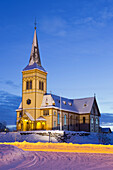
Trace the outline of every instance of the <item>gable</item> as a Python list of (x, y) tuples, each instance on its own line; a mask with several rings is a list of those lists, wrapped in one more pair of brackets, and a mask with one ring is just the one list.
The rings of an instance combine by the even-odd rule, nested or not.
[(100, 113), (99, 108), (97, 104), (95, 97), (94, 100), (91, 110), (91, 114), (97, 116), (95, 115), (100, 116)]

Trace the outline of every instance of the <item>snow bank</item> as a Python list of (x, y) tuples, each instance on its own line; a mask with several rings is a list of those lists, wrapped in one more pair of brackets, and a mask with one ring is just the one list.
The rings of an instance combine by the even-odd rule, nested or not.
[(15, 146), (11, 145), (9, 145), (1, 144), (0, 147), (0, 166), (5, 165), (7, 165), (11, 163), (15, 163), (15, 162), (20, 160), (24, 158), (28, 153), (23, 151), (23, 150)]
[[(34, 134), (30, 134), (22, 135), (18, 132), (11, 132), (7, 133), (3, 132), (5, 133), (0, 133), (0, 142), (15, 142), (16, 141), (21, 142), (25, 141), (30, 142), (35, 142), (33, 143), (40, 142), (49, 142), (49, 136), (45, 135), (41, 134), (43, 135)], [(55, 138), (56, 137), (51, 137), (51, 142), (55, 143), (58, 142)]]

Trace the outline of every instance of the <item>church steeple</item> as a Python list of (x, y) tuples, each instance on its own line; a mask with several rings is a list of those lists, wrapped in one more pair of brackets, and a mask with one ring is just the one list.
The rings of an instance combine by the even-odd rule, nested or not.
[(33, 41), (32, 46), (31, 52), (30, 56), (29, 65), (34, 65), (32, 64), (37, 63), (40, 67), (41, 65), (41, 63), (39, 50), (37, 37), (36, 30), (36, 21), (35, 24), (35, 28)]

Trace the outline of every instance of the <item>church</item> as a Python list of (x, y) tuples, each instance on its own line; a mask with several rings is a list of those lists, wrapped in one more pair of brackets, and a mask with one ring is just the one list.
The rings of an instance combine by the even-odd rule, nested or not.
[(100, 112), (98, 106), (95, 95), (94, 97), (75, 99), (70, 99), (59, 96), (49, 93), (47, 93), (47, 71), (42, 67), (40, 55), (39, 51), (37, 35), (36, 31), (36, 27), (35, 26), (33, 41), (32, 46), (29, 63), (23, 70), (22, 73), (22, 101), (20, 104), (19, 108), (16, 110), (17, 114), (17, 118), (16, 122), (17, 126), (17, 131), (22, 131), (43, 130), (61, 130), (78, 131), (95, 132), (99, 132), (100, 116)]

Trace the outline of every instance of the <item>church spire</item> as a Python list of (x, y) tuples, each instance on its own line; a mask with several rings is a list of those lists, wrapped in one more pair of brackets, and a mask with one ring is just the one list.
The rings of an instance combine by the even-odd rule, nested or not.
[(41, 63), (39, 51), (37, 38), (36, 29), (36, 19), (35, 22), (35, 28), (33, 41), (32, 46), (31, 52), (30, 56), (29, 65), (34, 65), (32, 64), (37, 63), (40, 67), (41, 65)]

